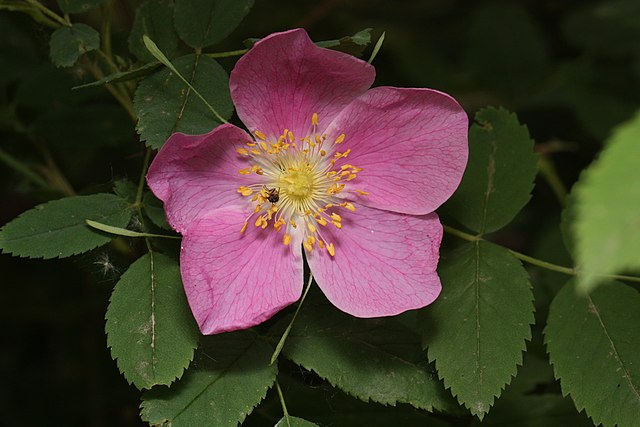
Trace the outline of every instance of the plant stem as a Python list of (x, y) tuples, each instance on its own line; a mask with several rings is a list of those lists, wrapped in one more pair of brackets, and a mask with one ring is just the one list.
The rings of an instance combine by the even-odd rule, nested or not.
[(555, 168), (553, 163), (547, 158), (543, 156), (540, 156), (539, 161), (539, 169), (541, 174), (545, 179), (551, 188), (560, 203), (562, 207), (566, 206), (567, 191), (558, 174)]
[(152, 148), (146, 148), (145, 155), (141, 172), (138, 183), (135, 201), (135, 206), (139, 207), (142, 206), (143, 193), (145, 182), (146, 173), (148, 169), (150, 162), (152, 152)]
[(249, 49), (240, 49), (238, 50), (215, 53), (207, 53), (202, 55), (211, 58), (223, 58), (230, 57), (239, 56), (243, 55), (249, 51)]
[(288, 410), (287, 409), (283, 394), (280, 386), (278, 381), (276, 380), (275, 384), (283, 412), (288, 427), (291, 427)]
[[(541, 260), (513, 250), (506, 248), (505, 249), (514, 256), (520, 260), (536, 266), (568, 275), (575, 276), (580, 275), (580, 270), (576, 268), (566, 267)], [(471, 242), (484, 241), (482, 237), (470, 234), (449, 226), (443, 224), (444, 231), (452, 235)], [(618, 280), (622, 280), (640, 283), (640, 277), (624, 275), (599, 274), (599, 276), (603, 278)]]
[(71, 23), (60, 16), (36, 0), (24, 0), (28, 3), (32, 5), (43, 12), (43, 13), (51, 18), (63, 26), (71, 26)]
[(48, 182), (43, 178), (39, 175), (33, 171), (19, 160), (14, 157), (8, 153), (1, 149), (0, 150), (0, 161), (4, 163), (11, 168), (20, 173), (35, 184), (44, 189), (49, 189), (51, 188)]

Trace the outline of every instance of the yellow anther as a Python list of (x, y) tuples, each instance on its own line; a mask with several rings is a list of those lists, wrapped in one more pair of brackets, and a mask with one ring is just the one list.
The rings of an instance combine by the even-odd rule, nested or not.
[(336, 221), (332, 221), (332, 223), (336, 228), (341, 229), (342, 227), (342, 226), (341, 222)]
[(246, 169), (242, 169), (238, 170), (239, 175), (240, 174), (247, 175), (251, 174), (251, 172), (250, 168), (244, 168)]
[(315, 233), (316, 232), (316, 228), (313, 224), (309, 223), (308, 224), (308, 228), (311, 233)]
[(245, 186), (240, 186), (236, 191), (244, 196), (248, 196), (252, 194), (253, 194), (253, 190)]
[(284, 245), (289, 245), (291, 243), (292, 237), (290, 234), (286, 233), (284, 236), (283, 241)]
[(263, 133), (257, 130), (254, 133), (260, 140), (265, 141), (266, 139), (266, 135)]
[(294, 220), (292, 219), (291, 218), (290, 223), (293, 228), (297, 228), (297, 226)]
[(249, 221), (245, 220), (242, 227), (240, 231), (241, 234), (245, 232), (248, 224), (248, 222)]
[(319, 152), (321, 156), (325, 156), (326, 155), (326, 151), (324, 150), (320, 150), (320, 152)]
[(325, 218), (320, 216), (317, 218), (316, 219), (317, 223), (321, 224), (319, 225), (326, 226), (327, 224), (327, 222)]
[(256, 193), (258, 194), (254, 194), (254, 195), (251, 200), (253, 201), (251, 202), (253, 202), (257, 201), (260, 196), (260, 194)]
[(294, 134), (290, 131), (288, 131), (287, 135), (290, 143), (294, 143), (295, 139)]
[(361, 195), (369, 195), (369, 193), (365, 191), (359, 190), (355, 190), (355, 192)]
[(269, 148), (266, 142), (262, 141), (260, 141), (259, 144), (261, 148), (265, 151), (268, 151)]
[(318, 115), (317, 113), (313, 113), (312, 118), (312, 125), (314, 126), (318, 126), (319, 121), (318, 119)]
[(264, 219), (261, 215), (260, 217), (257, 218), (254, 224), (257, 227), (261, 226)]
[(250, 147), (255, 147), (257, 144), (253, 142), (247, 142), (246, 145)]
[(345, 134), (340, 134), (336, 139), (334, 143), (336, 144), (340, 144), (344, 141), (345, 137)]
[(355, 211), (356, 210), (355, 206), (352, 203), (346, 202), (341, 205), (342, 206), (351, 211)]
[(309, 244), (309, 243), (305, 241), (304, 243), (303, 241), (303, 246), (310, 252), (312, 252), (313, 248), (313, 246)]
[(326, 247), (328, 252), (332, 257), (335, 256), (335, 250), (333, 242), (326, 245)]
[(258, 203), (254, 209), (254, 213), (257, 213), (261, 211), (262, 209), (262, 205), (259, 204)]
[(332, 221), (339, 222), (341, 221), (341, 216), (335, 212), (331, 214), (331, 217)]
[(240, 154), (244, 156), (248, 156), (249, 155), (249, 151), (245, 148), (236, 148), (236, 151)]
[(285, 222), (281, 217), (279, 220), (274, 223), (274, 229), (277, 231), (279, 231), (281, 227), (285, 224)]
[(312, 245), (316, 242), (316, 238), (313, 236), (309, 236), (307, 240), (307, 242), (310, 244), (308, 245)]
[(325, 246), (325, 242), (322, 240), (318, 240), (318, 245), (320, 248), (324, 248)]
[(257, 149), (254, 149), (250, 150), (251, 153), (255, 155), (259, 155), (261, 153), (260, 150)]
[(322, 140), (320, 136), (321, 135), (317, 135), (316, 134), (315, 139), (316, 144), (321, 145), (323, 141)]
[(355, 174), (350, 174), (346, 179), (346, 181), (350, 181), (356, 178), (358, 176)]

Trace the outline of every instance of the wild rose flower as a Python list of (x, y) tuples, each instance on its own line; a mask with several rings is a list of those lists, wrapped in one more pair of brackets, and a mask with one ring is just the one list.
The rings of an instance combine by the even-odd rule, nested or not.
[(359, 318), (392, 315), (431, 304), (442, 289), (436, 270), (443, 229), (434, 210), (452, 195), (461, 179), (468, 155), (467, 138), (468, 117), (456, 101), (446, 94), (428, 89), (381, 87), (370, 89), (376, 75), (373, 66), (349, 55), (315, 46), (302, 29), (270, 35), (255, 45), (237, 64), (230, 77), (231, 95), (239, 116), (252, 135), (233, 125), (220, 125), (208, 134), (193, 136), (177, 133), (170, 137), (153, 161), (147, 177), (150, 188), (164, 202), (169, 224), (182, 234), (181, 272), (190, 307), (204, 335), (246, 328), (261, 323), (300, 298), (303, 286), (303, 249), (318, 286), (336, 307)]

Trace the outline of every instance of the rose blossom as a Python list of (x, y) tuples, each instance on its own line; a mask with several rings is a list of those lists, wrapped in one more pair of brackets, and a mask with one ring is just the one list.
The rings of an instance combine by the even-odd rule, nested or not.
[(265, 37), (238, 61), (230, 77), (231, 94), (239, 117), (253, 135), (231, 124), (220, 125), (207, 134), (194, 136), (176, 133), (169, 138), (152, 163), (147, 178), (150, 188), (164, 203), (168, 221), (182, 235), (181, 272), (188, 300), (202, 333), (211, 334), (246, 328), (263, 322), (300, 298), (303, 285), (303, 249), (318, 286), (336, 307), (357, 317), (389, 316), (428, 305), (438, 297), (441, 286), (436, 270), (443, 229), (434, 210), (450, 197), (461, 180), (468, 154), (467, 139), (468, 117), (453, 97), (430, 89), (380, 87), (369, 89), (376, 75), (372, 65), (346, 54), (315, 46), (304, 30), (297, 29)]

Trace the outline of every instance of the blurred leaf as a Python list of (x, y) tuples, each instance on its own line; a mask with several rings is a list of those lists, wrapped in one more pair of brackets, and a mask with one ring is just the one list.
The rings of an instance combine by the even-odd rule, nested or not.
[(520, 262), (503, 248), (484, 241), (466, 243), (443, 259), (439, 271), (443, 286), (442, 293), (434, 303), (421, 311), (421, 327), (423, 331), (423, 344), (428, 347), (429, 360), (435, 360), (438, 373), (455, 397), (481, 419), (517, 371), (517, 365), (522, 363), (522, 353), (525, 348), (525, 340), (532, 338), (530, 325), (534, 322), (533, 296), (527, 274)]
[(179, 263), (160, 253), (149, 252), (132, 264), (117, 283), (112, 295), (106, 315), (107, 344), (110, 348), (112, 357), (127, 380), (139, 389), (150, 388), (155, 385), (168, 385), (181, 376), (191, 361), (199, 338), (199, 332), (188, 305), (180, 277)]
[(73, 100), (80, 98), (69, 89), (73, 86), (73, 78), (68, 71), (55, 68), (50, 64), (46, 63), (38, 67), (35, 67), (23, 75), (18, 85), (15, 96), (15, 103), (22, 106), (40, 108), (44, 107), (50, 110), (56, 106), (68, 104)]
[(4, 226), (0, 231), (0, 247), (4, 253), (10, 253), (16, 256), (35, 258), (61, 258), (86, 252), (109, 242), (113, 237), (96, 231), (86, 225), (85, 220), (90, 219), (113, 226), (125, 227), (128, 223), (132, 213), (128, 208), (128, 203), (119, 197), (112, 194), (96, 194), (87, 196), (75, 196), (49, 202), (38, 206), (24, 213)]
[(161, 65), (160, 62), (151, 62), (138, 68), (126, 71), (111, 74), (99, 80), (89, 83), (73, 87), (73, 89), (80, 89), (97, 86), (101, 86), (107, 83), (117, 83), (142, 78), (152, 73), (155, 69)]
[(517, 4), (505, 2), (493, 3), (484, 3), (474, 16), (469, 31), (468, 57), (470, 70), (475, 73), (482, 84), (511, 93), (523, 91), (542, 79), (548, 71), (548, 58), (540, 30), (524, 8)]
[(128, 41), (129, 45), (129, 49), (136, 57), (142, 61), (148, 62), (155, 61), (154, 57), (146, 48), (142, 40), (142, 36), (146, 35), (155, 41), (158, 46), (165, 54), (169, 56), (177, 49), (178, 43), (178, 38), (174, 30), (173, 19), (174, 8), (172, 3), (154, 0), (145, 2), (137, 8), (135, 19)]
[[(136, 91), (134, 105), (139, 120), (137, 128), (142, 140), (149, 146), (157, 149), (161, 147), (169, 136), (175, 132), (183, 132), (189, 134), (203, 134), (220, 124), (201, 100), (196, 97), (188, 87), (176, 76), (167, 69), (163, 70), (143, 80)], [(224, 118), (229, 118), (233, 111), (233, 105), (230, 98), (227, 74), (215, 60), (201, 55), (188, 55), (177, 59), (172, 63), (180, 72)]]
[(614, 1), (608, 0), (584, 6), (573, 12), (566, 20), (563, 31), (568, 40), (581, 47), (606, 56), (622, 55), (631, 53), (640, 54), (640, 47), (638, 43), (640, 36), (640, 3), (636, 0), (620, 0)]
[(65, 13), (82, 13), (97, 7), (107, 0), (56, 0), (61, 10)]
[(171, 226), (168, 224), (163, 206), (161, 201), (154, 196), (150, 191), (144, 195), (143, 202), (143, 208), (144, 212), (151, 221), (152, 223), (161, 228), (167, 230), (173, 230)]
[(537, 156), (533, 151), (533, 144), (526, 127), (518, 122), (516, 115), (501, 108), (497, 109), (489, 107), (481, 110), (477, 113), (469, 134), (469, 161), (460, 186), (446, 205), (447, 212), (465, 226), (482, 234), (498, 230), (509, 223), (529, 200), (537, 170)]
[(567, 197), (565, 201), (565, 206), (562, 212), (561, 217), (560, 230), (565, 248), (572, 256), (575, 252), (575, 237), (573, 229), (576, 219), (576, 200), (575, 193), (572, 188), (572, 192)]
[(578, 288), (587, 292), (599, 284), (599, 275), (615, 273), (623, 269), (640, 268), (640, 217), (637, 212), (640, 205), (640, 175), (638, 171), (638, 160), (640, 156), (640, 111), (635, 118), (618, 127), (608, 141), (600, 156), (581, 176), (574, 190), (576, 216), (573, 228), (576, 241), (576, 260), (581, 271), (577, 284)]
[(315, 372), (335, 386), (362, 400), (394, 405), (401, 402), (426, 410), (453, 411), (457, 409), (455, 402), (429, 368), (419, 344), (419, 337), (400, 324), (389, 320), (367, 320), (354, 318), (338, 311), (333, 306), (323, 307), (317, 306), (312, 309), (302, 310), (286, 343), (283, 352), (287, 358), (300, 365)]
[(176, 0), (175, 11), (175, 26), (178, 34), (183, 41), (195, 49), (200, 49), (211, 45), (227, 37), (239, 24), (253, 6), (255, 0)]
[(574, 427), (592, 427), (592, 423), (582, 414), (577, 413), (574, 406), (570, 400), (554, 394), (545, 394), (541, 395), (532, 395), (498, 400), (494, 408), (482, 422), (475, 420), (471, 423), (471, 427), (487, 426), (498, 427)]
[(265, 396), (268, 390), (274, 383), (277, 371), (276, 366), (269, 366), (269, 360), (273, 349), (264, 341), (250, 331), (241, 331), (206, 337), (203, 338), (194, 362), (182, 379), (170, 388), (162, 387), (156, 388), (144, 394), (141, 406), (141, 415), (143, 420), (155, 425), (163, 423), (175, 427), (210, 426), (223, 427), (236, 427)]
[(8, 19), (11, 15), (2, 13), (0, 16), (0, 71), (0, 85), (17, 79), (21, 77), (39, 63), (38, 52), (28, 32), (18, 24), (16, 19)]
[(289, 415), (288, 420), (284, 416), (274, 427), (313, 427), (318, 425), (301, 418), (290, 416)]
[(547, 346), (556, 377), (560, 379), (563, 394), (570, 394), (579, 411), (585, 409), (596, 425), (627, 427), (637, 426), (640, 409), (640, 336), (640, 294), (635, 290), (619, 282), (609, 282), (602, 285), (589, 296), (577, 294), (573, 281), (569, 281), (558, 294), (552, 303), (545, 333)]
[(367, 28), (361, 31), (360, 31), (352, 36), (346, 36), (336, 40), (319, 41), (315, 43), (318, 47), (328, 48), (348, 53), (355, 56), (361, 56), (364, 50), (371, 42), (371, 28)]
[(83, 54), (89, 51), (100, 48), (100, 36), (97, 31), (85, 24), (79, 23), (69, 27), (61, 27), (52, 34), (50, 42), (50, 56), (53, 63), (58, 67), (69, 67), (75, 64), (78, 58)]

